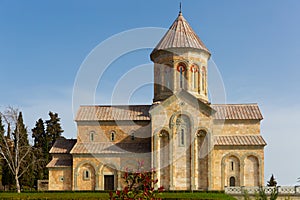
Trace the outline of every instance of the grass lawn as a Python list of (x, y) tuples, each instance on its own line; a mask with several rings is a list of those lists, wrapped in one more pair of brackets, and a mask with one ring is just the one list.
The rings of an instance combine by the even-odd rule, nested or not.
[[(96, 200), (107, 200), (109, 199), (109, 195), (108, 193), (100, 192), (46, 192), (26, 193), (26, 192), (19, 194), (15, 193), (4, 192), (0, 193), (0, 199), (11, 199), (9, 200), (26, 199), (30, 200), (37, 199), (44, 200), (49, 199), (47, 200), (60, 199), (72, 199), (81, 200), (85, 199)], [(165, 192), (160, 196), (164, 199), (197, 199), (214, 200), (218, 199), (231, 200), (235, 200), (234, 198), (228, 195), (221, 193), (207, 193), (203, 192), (185, 193), (177, 193), (173, 192), (169, 193)]]

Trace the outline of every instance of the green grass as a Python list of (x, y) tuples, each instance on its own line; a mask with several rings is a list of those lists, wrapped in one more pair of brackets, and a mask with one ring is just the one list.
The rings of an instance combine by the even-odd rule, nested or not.
[[(20, 194), (9, 192), (3, 192), (1, 193), (0, 194), (0, 199), (6, 200), (10, 199), (11, 200), (24, 200), (22, 199), (35, 200), (39, 199), (42, 200), (46, 200), (62, 199), (69, 200), (73, 199), (80, 200), (86, 199), (93, 200), (108, 200), (109, 198), (109, 194), (104, 192), (35, 192), (29, 193), (25, 192)], [(223, 193), (203, 192), (196, 192), (192, 193), (188, 192), (166, 192), (160, 195), (164, 199), (168, 199), (172, 200), (179, 199), (196, 199), (215, 200), (219, 199), (230, 200), (234, 200), (236, 199), (232, 197)]]
[(49, 192), (41, 193), (43, 192), (30, 193), (26, 193), (26, 192), (18, 194), (16, 193), (10, 193), (2, 192), (4, 193), (0, 193), (0, 199), (9, 200), (7, 199), (14, 200), (20, 199), (37, 200), (37, 199), (46, 200), (62, 199), (69, 200), (73, 199), (80, 200), (86, 199), (95, 200), (106, 200), (109, 198), (109, 194), (107, 193), (86, 192), (73, 192), (75, 193), (69, 192)]
[(161, 197), (167, 199), (197, 199), (214, 200), (218, 200), (220, 199), (225, 200), (234, 200), (236, 199), (231, 196), (227, 195), (223, 193), (209, 192), (195, 192), (193, 193), (189, 192), (179, 193), (173, 192), (169, 192), (171, 193), (165, 193), (161, 194)]

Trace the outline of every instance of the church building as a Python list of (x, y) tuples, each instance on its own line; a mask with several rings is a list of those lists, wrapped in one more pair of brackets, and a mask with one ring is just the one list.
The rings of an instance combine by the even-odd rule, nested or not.
[(163, 186), (167, 190), (222, 190), (226, 187), (239, 186), (264, 186), (264, 148), (266, 143), (260, 133), (260, 123), (263, 118), (257, 104), (210, 104), (208, 86), (208, 64), (211, 54), (180, 12), (172, 25), (151, 53), (150, 57), (154, 64), (154, 96), (152, 105), (94, 105), (80, 106), (75, 119), (77, 126), (77, 139), (59, 138), (50, 151), (52, 159), (47, 166), (49, 170), (49, 190), (112, 190), (121, 189), (124, 185), (121, 174), (128, 169), (135, 169), (138, 162), (143, 162), (145, 170), (156, 169), (157, 186)]

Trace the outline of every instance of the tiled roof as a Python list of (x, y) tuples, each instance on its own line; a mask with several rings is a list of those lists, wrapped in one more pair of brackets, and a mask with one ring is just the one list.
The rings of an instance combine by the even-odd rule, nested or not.
[(126, 153), (146, 153), (151, 152), (151, 148), (150, 143), (118, 143), (114, 145), (115, 144), (109, 143), (104, 143), (98, 142), (100, 143), (77, 143), (74, 147), (71, 152), (71, 154), (105, 154)]
[(266, 143), (262, 136), (258, 135), (245, 135), (241, 136), (215, 136), (214, 140), (214, 144), (217, 145), (233, 146), (231, 145), (239, 146), (265, 146), (266, 144)]
[(50, 153), (57, 154), (64, 154), (69, 153), (75, 144), (77, 140), (75, 139), (68, 139), (61, 137), (63, 138), (58, 138), (50, 150), (49, 154)]
[[(150, 121), (150, 116), (149, 112), (151, 105), (133, 105), (127, 106), (81, 106), (78, 111), (76, 116), (75, 121), (99, 121), (136, 120)], [(259, 120), (263, 119), (262, 115), (257, 104), (213, 104), (209, 106), (211, 106), (216, 112), (213, 119), (239, 120)]]
[(47, 168), (56, 167), (68, 167), (72, 166), (72, 160), (70, 159), (54, 158), (47, 164), (46, 168), (47, 166)]
[(211, 105), (211, 106), (216, 112), (214, 116), (215, 119), (222, 119), (235, 120), (239, 120), (252, 119), (259, 120), (263, 119), (263, 117), (261, 113), (257, 104), (214, 104), (216, 105)]
[(209, 51), (201, 40), (194, 31), (189, 24), (182, 15), (181, 11), (178, 16), (162, 39), (160, 41), (151, 54), (158, 50), (164, 50), (172, 48), (180, 48), (178, 47), (192, 48), (204, 50), (208, 52), (209, 54)]
[(152, 105), (122, 105), (120, 106), (80, 106), (76, 116), (75, 121), (99, 121), (97, 120), (105, 121), (126, 120), (143, 120), (150, 121), (149, 110), (151, 106)]

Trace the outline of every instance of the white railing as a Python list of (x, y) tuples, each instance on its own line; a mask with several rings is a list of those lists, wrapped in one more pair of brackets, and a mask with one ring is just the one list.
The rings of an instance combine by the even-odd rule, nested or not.
[(249, 194), (258, 194), (260, 190), (264, 190), (266, 194), (270, 194), (275, 190), (273, 189), (277, 190), (278, 194), (281, 194), (286, 195), (284, 194), (293, 195), (300, 195), (300, 186), (287, 186), (269, 187), (247, 187), (241, 186), (243, 187), (225, 187), (225, 193), (230, 194), (239, 194), (243, 195), (246, 191)]
[(242, 194), (242, 187), (225, 187), (225, 193), (230, 194)]

